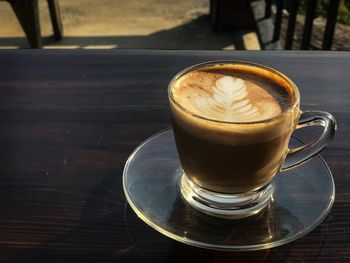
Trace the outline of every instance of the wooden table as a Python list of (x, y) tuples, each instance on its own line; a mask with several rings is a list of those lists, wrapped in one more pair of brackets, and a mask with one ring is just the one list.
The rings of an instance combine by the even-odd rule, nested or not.
[[(350, 258), (350, 164), (349, 160), (350, 146), (350, 53), (336, 52), (247, 52), (139, 51), (128, 50), (108, 51), (80, 51), (18, 50), (0, 52), (0, 209), (0, 262), (162, 262), (167, 261), (190, 262), (266, 262), (270, 261), (337, 262), (349, 262)], [(169, 80), (177, 72), (185, 67), (200, 62), (219, 59), (235, 59), (253, 61), (274, 67), (290, 76), (300, 87), (303, 109), (326, 110), (334, 114), (338, 121), (338, 130), (336, 138), (322, 155), (333, 171), (336, 187), (336, 198), (334, 206), (326, 220), (308, 235), (288, 245), (268, 250), (253, 252), (223, 252), (195, 248), (173, 241), (153, 230), (137, 218), (126, 203), (121, 184), (124, 163), (134, 148), (149, 136), (170, 125), (166, 91)]]

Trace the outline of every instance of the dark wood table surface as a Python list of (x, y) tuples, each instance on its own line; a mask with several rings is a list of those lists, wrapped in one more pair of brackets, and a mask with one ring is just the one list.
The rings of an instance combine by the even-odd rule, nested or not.
[[(350, 262), (350, 256), (350, 112), (350, 53), (336, 52), (262, 52), (186, 51), (143, 51), (129, 50), (103, 51), (15, 50), (17, 51), (0, 51), (0, 262), (223, 262), (296, 262)], [(304, 237), (287, 245), (267, 250), (252, 252), (224, 252), (196, 248), (173, 241), (152, 229), (139, 219), (126, 203), (122, 188), (122, 172), (126, 160), (135, 147), (152, 134), (171, 126), (166, 94), (167, 84), (174, 74), (185, 67), (200, 62), (218, 59), (234, 59), (254, 61), (276, 68), (289, 76), (298, 84), (302, 98), (302, 109), (326, 110), (334, 114), (338, 122), (338, 131), (335, 139), (322, 154), (333, 172), (336, 188), (335, 203), (329, 215), (321, 225)]]

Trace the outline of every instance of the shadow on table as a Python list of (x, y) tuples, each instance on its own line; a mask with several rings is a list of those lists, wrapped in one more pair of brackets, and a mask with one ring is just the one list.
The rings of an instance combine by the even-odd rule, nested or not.
[[(142, 225), (144, 225), (137, 221), (140, 221), (129, 206), (126, 206), (126, 212), (127, 220), (130, 236), (140, 253), (150, 262), (248, 262), (268, 262), (284, 258), (288, 258), (292, 245), (285, 246), (276, 250), (270, 250), (270, 249), (255, 251), (245, 251), (239, 252), (212, 250), (197, 248), (174, 241), (164, 236), (161, 236), (151, 228), (141, 230)], [(221, 223), (218, 222), (220, 230), (224, 230), (226, 223), (224, 219)], [(208, 224), (212, 224), (212, 218), (208, 216)], [(226, 230), (229, 240), (230, 232), (230, 228)], [(243, 223), (242, 228), (242, 234), (246, 231)]]
[[(154, 49), (170, 49), (211, 50), (218, 50), (226, 48), (245, 49), (242, 36), (248, 31), (235, 31), (220, 33), (216, 33), (211, 30), (208, 15), (204, 15), (185, 24), (165, 30), (163, 30), (147, 35), (115, 36), (64, 36), (62, 41), (54, 41), (50, 36), (43, 39), (44, 46), (48, 48), (69, 48), (73, 49), (78, 48), (106, 48), (110, 49), (115, 48), (131, 48)], [(29, 46), (25, 38), (17, 37), (2, 37), (0, 40), (0, 48), (13, 47), (28, 48)]]
[[(309, 260), (316, 261), (321, 252), (324, 245), (327, 230), (322, 224), (318, 228), (318, 234), (314, 236), (310, 235), (303, 237), (305, 243), (296, 244), (296, 241), (276, 248), (253, 251), (224, 251), (203, 249), (184, 244), (170, 239), (160, 234), (148, 226), (139, 219), (128, 205), (126, 205), (125, 213), (129, 235), (139, 254), (143, 256), (146, 262), (269, 262), (292, 261), (296, 260), (301, 261)], [(277, 222), (265, 222), (270, 213), (262, 213), (256, 218), (248, 218), (241, 222), (241, 230), (231, 233), (230, 226), (226, 231), (228, 239), (232, 238), (232, 235), (244, 235), (247, 229), (259, 227), (259, 221), (262, 228), (266, 227), (270, 225), (272, 232), (277, 229), (282, 229), (285, 227), (281, 221), (281, 225)], [(280, 216), (290, 218), (289, 212), (276, 204), (275, 209)], [(227, 224), (226, 220), (214, 223), (218, 226), (218, 231), (225, 231), (224, 229)], [(312, 249), (308, 249), (308, 254), (304, 255), (305, 244), (312, 244)], [(212, 225), (213, 221), (211, 217), (207, 216), (208, 224)], [(300, 223), (297, 220), (294, 223), (296, 227)], [(182, 220), (175, 216), (175, 220)], [(294, 225), (290, 221), (288, 226)], [(205, 216), (201, 215), (203, 221)]]

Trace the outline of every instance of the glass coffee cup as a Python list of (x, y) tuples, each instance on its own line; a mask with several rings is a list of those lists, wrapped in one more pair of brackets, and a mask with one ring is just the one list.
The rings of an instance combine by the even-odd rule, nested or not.
[[(321, 111), (301, 111), (299, 91), (293, 81), (278, 71), (258, 64), (236, 61), (214, 61), (204, 63), (187, 68), (176, 75), (169, 84), (168, 94), (176, 146), (183, 171), (180, 184), (182, 196), (195, 209), (210, 215), (222, 218), (242, 218), (256, 214), (266, 207), (272, 198), (274, 189), (273, 178), (281, 171), (295, 167), (305, 162), (321, 151), (334, 136), (337, 123), (331, 114)], [(324, 127), (321, 136), (316, 140), (296, 149), (289, 149), (288, 144), (294, 130), (312, 125), (318, 125)]]

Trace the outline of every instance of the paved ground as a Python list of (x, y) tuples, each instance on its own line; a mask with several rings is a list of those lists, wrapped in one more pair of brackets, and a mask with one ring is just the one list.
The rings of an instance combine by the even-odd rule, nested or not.
[[(60, 42), (55, 42), (49, 37), (52, 33), (46, 0), (39, 0), (41, 25), (45, 48), (135, 48), (158, 49), (235, 49), (234, 43), (237, 39), (242, 38), (246, 49), (259, 49), (255, 33), (247, 31), (217, 33), (211, 32), (209, 20), (209, 0), (145, 0), (60, 0), (61, 11), (64, 28), (64, 39)], [(0, 48), (29, 48), (23, 32), (15, 16), (8, 3), (0, 1)]]

